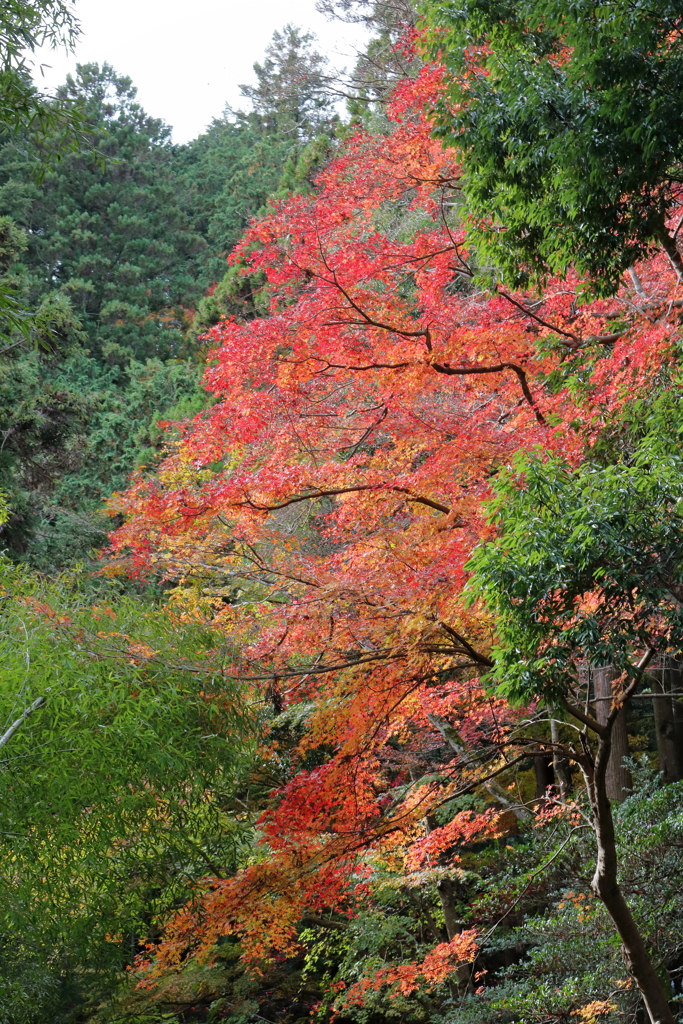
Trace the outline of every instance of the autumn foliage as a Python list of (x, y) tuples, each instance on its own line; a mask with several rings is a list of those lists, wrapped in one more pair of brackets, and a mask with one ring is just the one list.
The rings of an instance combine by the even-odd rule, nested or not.
[[(433, 140), (428, 113), (442, 89), (442, 69), (430, 64), (395, 91), (383, 132), (356, 131), (319, 176), (315, 193), (276, 203), (250, 228), (231, 260), (247, 275), (264, 274), (270, 314), (250, 321), (224, 320), (207, 335), (211, 351), (205, 382), (213, 404), (174, 434), (162, 464), (111, 503), (127, 519), (113, 536), (113, 562), (142, 575), (157, 574), (176, 585), (175, 600), (190, 613), (207, 615), (233, 651), (229, 669), (278, 715), (297, 714), (303, 726), (297, 747), (286, 751), (288, 774), (259, 820), (261, 855), (234, 877), (204, 879), (197, 901), (171, 918), (145, 979), (180, 964), (189, 949), (206, 956), (221, 935), (236, 934), (250, 963), (296, 951), (299, 922), (331, 915), (351, 918), (367, 898), (374, 863), (399, 862), (409, 883), (458, 860), (460, 846), (504, 833), (505, 791), (495, 781), (518, 753), (508, 745), (512, 728), (530, 709), (511, 708), (485, 691), (478, 678), (489, 665), (492, 625), (480, 606), (465, 604), (468, 558), (490, 529), (483, 509), (495, 470), (539, 446), (577, 463), (607, 421), (665, 370), (672, 351), (673, 316), (681, 302), (677, 279), (664, 254), (654, 252), (613, 298), (588, 301), (580, 279), (548, 280), (541, 294), (510, 293), (489, 280), (468, 244), (468, 214), (462, 203), (457, 153)], [(403, 992), (443, 980), (476, 955), (477, 929), (448, 933), (420, 963), (389, 966), (371, 984)], [(445, 825), (434, 824), (433, 813), (456, 795), (474, 790), (484, 780), (490, 808), (483, 813), (460, 812)], [(263, 755), (275, 761), (281, 756), (274, 733)], [(346, 998), (363, 1001), (363, 981)]]

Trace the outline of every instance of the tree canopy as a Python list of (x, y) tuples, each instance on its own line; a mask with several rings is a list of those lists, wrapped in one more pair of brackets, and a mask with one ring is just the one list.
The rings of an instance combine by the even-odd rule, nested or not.
[[(471, 843), (509, 834), (499, 816), (525, 821), (531, 810), (509, 798), (498, 780), (516, 765), (532, 759), (541, 781), (548, 761), (574, 762), (586, 775), (591, 827), (598, 843), (595, 881), (585, 887), (603, 902), (626, 948), (644, 1000), (667, 1020), (667, 1004), (646, 940), (621, 891), (614, 888), (618, 862), (613, 813), (606, 802), (607, 766), (617, 713), (605, 725), (589, 715), (584, 748), (552, 730), (585, 724), (586, 679), (572, 676), (575, 696), (553, 727), (552, 692), (539, 685), (515, 688), (507, 674), (503, 689), (491, 696), (489, 673), (506, 623), (480, 605), (467, 605), (470, 558), (490, 536), (487, 503), (492, 481), (517, 456), (539, 447), (579, 464), (638, 398), (651, 396), (654, 366), (658, 388), (678, 393), (669, 369), (678, 276), (662, 251), (637, 269), (649, 306), (643, 309), (631, 277), (622, 282), (617, 297), (581, 305), (582, 281), (576, 274), (551, 281), (540, 295), (481, 283), (462, 202), (459, 154), (444, 149), (432, 137), (425, 111), (442, 94), (444, 71), (431, 65), (396, 91), (388, 114), (390, 130), (359, 130), (318, 177), (315, 192), (273, 204), (269, 214), (255, 222), (231, 258), (243, 274), (259, 272), (269, 293), (268, 311), (247, 322), (229, 318), (212, 330), (216, 361), (204, 378), (215, 400), (207, 413), (191, 422), (155, 475), (142, 477), (112, 506), (128, 518), (113, 538), (118, 558), (134, 573), (154, 571), (180, 587), (179, 599), (204, 609), (213, 594), (216, 628), (242, 637), (236, 677), (268, 685), (275, 710), (304, 709), (309, 722), (276, 803), (262, 818), (264, 858), (211, 885), (199, 911), (189, 906), (171, 920), (153, 961), (142, 976), (151, 982), (180, 969), (189, 952), (201, 960), (225, 933), (240, 937), (244, 961), (255, 968), (296, 952), (301, 925), (366, 913), (365, 899), (382, 901), (386, 857), (402, 858), (405, 886), (418, 869), (424, 885), (436, 887), (444, 928), (419, 955), (398, 953), (360, 978), (344, 973), (335, 1007), (349, 1009), (432, 992), (485, 955), (487, 928), (495, 927), (483, 909), (474, 917), (459, 911), (447, 865), (459, 864)], [(639, 650), (638, 615), (619, 647), (602, 638), (600, 651), (633, 659), (632, 685), (640, 684), (654, 651), (664, 656), (670, 650), (665, 618), (651, 649)], [(617, 483), (605, 493), (622, 515), (615, 550), (636, 545), (635, 562), (643, 555), (633, 531), (656, 531), (661, 509), (654, 503), (651, 519), (625, 518)], [(574, 537), (582, 516), (601, 515), (579, 488), (575, 498), (577, 521), (564, 526), (556, 511), (546, 521), (556, 545)], [(526, 592), (519, 561), (500, 551), (517, 588), (500, 585), (505, 601)], [(538, 588), (556, 548), (540, 544)], [(657, 615), (654, 589), (642, 591), (644, 616)], [(475, 792), (489, 795), (477, 806), (457, 802)], [(507, 704), (506, 685), (524, 704)], [(591, 595), (602, 582), (587, 571)], [(629, 591), (620, 591), (627, 625)]]
[(519, 700), (541, 695), (561, 701), (579, 673), (579, 661), (587, 659), (633, 674), (632, 651), (654, 645), (664, 652), (681, 647), (681, 547), (680, 398), (667, 395), (645, 414), (654, 428), (639, 441), (625, 460), (601, 466), (586, 460), (575, 470), (558, 457), (521, 461), (514, 472), (497, 476), (494, 509), (497, 539), (479, 548), (472, 561), (477, 586), (495, 611), (501, 646), (494, 649), (495, 677), (506, 695)]
[[(3, 446), (0, 456), (0, 485), (8, 495), (13, 512), (4, 533), (12, 551), (44, 569), (62, 567), (105, 543), (106, 524), (99, 511), (110, 492), (124, 486), (132, 467), (156, 459), (161, 435), (155, 422), (192, 413), (204, 404), (199, 378), (197, 335), (205, 322), (214, 323), (225, 304), (235, 304), (232, 278), (222, 285), (226, 257), (272, 191), (307, 188), (310, 168), (325, 155), (328, 135), (305, 144), (324, 124), (333, 132), (334, 116), (324, 123), (326, 105), (318, 95), (320, 58), (308, 37), (290, 26), (256, 75), (262, 95), (259, 111), (229, 112), (191, 144), (172, 146), (170, 128), (141, 109), (131, 80), (108, 66), (80, 65), (51, 102), (78, 113), (82, 129), (58, 160), (46, 166), (44, 139), (28, 126), (0, 140), (1, 281), (12, 298), (1, 326), (9, 334), (4, 361)], [(286, 113), (280, 127), (275, 112), (290, 102), (319, 111), (294, 135)], [(300, 78), (291, 97), (284, 84), (295, 71)], [(215, 298), (201, 299), (208, 287), (219, 284)]]
[(683, 268), (674, 239), (677, 224), (669, 223), (680, 203), (681, 173), (680, 110), (683, 63), (679, 6), (666, 0), (632, 4), (532, 0), (520, 3), (497, 2), (427, 3), (423, 6), (434, 29), (433, 51), (443, 56), (447, 71), (447, 87), (437, 103), (439, 134), (462, 154), (465, 192), (484, 260), (492, 262), (515, 287), (575, 269), (589, 278), (594, 288), (608, 294), (617, 291), (623, 273), (659, 245), (665, 249), (681, 277)]

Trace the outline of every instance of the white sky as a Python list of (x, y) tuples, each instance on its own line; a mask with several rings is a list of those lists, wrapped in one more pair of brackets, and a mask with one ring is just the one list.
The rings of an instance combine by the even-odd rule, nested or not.
[(235, 107), (241, 105), (238, 84), (253, 82), (252, 64), (261, 59), (274, 31), (289, 22), (316, 34), (318, 51), (326, 54), (334, 66), (351, 66), (365, 35), (361, 27), (328, 21), (315, 11), (315, 0), (76, 0), (75, 7), (83, 31), (74, 55), (42, 49), (37, 57), (40, 63), (51, 65), (33, 76), (40, 88), (54, 89), (78, 63), (109, 61), (120, 74), (129, 75), (138, 89), (138, 99), (149, 114), (162, 118), (173, 127), (173, 139), (180, 144), (198, 135), (213, 118), (221, 114), (226, 103)]

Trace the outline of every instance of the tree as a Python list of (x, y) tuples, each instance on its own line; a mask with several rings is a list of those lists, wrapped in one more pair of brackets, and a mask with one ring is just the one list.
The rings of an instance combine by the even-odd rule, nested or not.
[(515, 287), (563, 275), (573, 268), (590, 279), (594, 289), (608, 295), (618, 290), (623, 272), (660, 246), (682, 278), (683, 262), (676, 244), (682, 150), (676, 126), (680, 120), (683, 71), (679, 5), (663, 0), (636, 5), (553, 2), (491, 3), (474, 0), (465, 4), (426, 2), (425, 7), (432, 29), (431, 48), (442, 56), (448, 70), (448, 87), (436, 106), (439, 136), (458, 149), (463, 163), (464, 186), (482, 262), (496, 267)]
[[(116, 558), (134, 573), (159, 573), (193, 609), (200, 608), (241, 650), (235, 676), (261, 686), (275, 716), (290, 714), (302, 727), (282, 752), (277, 730), (272, 743), (284, 775), (260, 824), (262, 853), (233, 878), (209, 880), (201, 908), (187, 907), (170, 921), (151, 974), (177, 970), (189, 952), (206, 956), (225, 935), (239, 936), (246, 963), (262, 964), (295, 951), (303, 922), (336, 922), (358, 914), (385, 857), (403, 858), (421, 873), (414, 919), (432, 936), (417, 954), (373, 965), (349, 995), (349, 1004), (380, 990), (404, 998), (440, 991), (476, 958), (477, 937), (459, 912), (453, 859), (463, 848), (529, 822), (538, 793), (515, 780), (515, 767), (553, 748), (536, 737), (505, 758), (535, 710), (492, 699), (479, 678), (491, 665), (492, 617), (483, 609), (464, 606), (467, 564), (475, 548), (493, 532), (484, 512), (493, 476), (519, 452), (540, 446), (578, 461), (633, 397), (667, 387), (676, 331), (675, 276), (661, 253), (639, 267), (639, 281), (653, 305), (644, 313), (628, 280), (614, 299), (578, 305), (579, 278), (552, 281), (541, 295), (482, 287), (477, 280), (460, 200), (461, 177), (457, 158), (434, 141), (424, 110), (441, 94), (443, 69), (429, 65), (394, 93), (387, 133), (356, 132), (319, 176), (315, 192), (275, 203), (251, 228), (231, 258), (234, 267), (264, 275), (269, 312), (246, 323), (227, 319), (211, 330), (215, 359), (205, 378), (215, 403), (186, 427), (155, 476), (141, 477), (111, 507), (128, 518), (112, 539)], [(468, 808), (459, 802), (474, 792), (478, 802)]]
[(44, 137), (55, 134), (55, 129), (73, 128), (74, 121), (65, 107), (40, 94), (31, 82), (32, 58), (38, 48), (44, 45), (72, 49), (81, 30), (70, 0), (10, 0), (3, 7), (0, 17), (0, 78), (2, 98), (0, 102), (0, 127), (3, 133), (31, 127)]
[(178, 149), (173, 158), (182, 207), (209, 245), (201, 269), (201, 282), (205, 290), (225, 274), (227, 257), (249, 224), (266, 202), (268, 195), (276, 190), (293, 141), (277, 136), (267, 136), (247, 117), (227, 110), (222, 117), (213, 121), (207, 130), (195, 140)]
[[(0, 321), (8, 339), (0, 411), (4, 441), (0, 455), (0, 476), (14, 512), (3, 533), (14, 557), (26, 558), (43, 569), (60, 568), (73, 559), (85, 558), (105, 540), (101, 504), (136, 465), (155, 461), (161, 443), (155, 421), (200, 409), (204, 401), (196, 386), (198, 375), (196, 334), (202, 323), (214, 324), (227, 307), (242, 305), (243, 281), (235, 289), (234, 274), (224, 283), (225, 257), (274, 190), (308, 190), (312, 168), (326, 158), (330, 137), (306, 138), (325, 126), (332, 133), (336, 120), (321, 92), (321, 58), (312, 48), (310, 38), (290, 29), (260, 68), (258, 112), (228, 114), (189, 146), (172, 147), (169, 128), (141, 110), (131, 81), (108, 66), (82, 65), (50, 102), (79, 115), (90, 135), (71, 131), (72, 148), (46, 167), (46, 140), (29, 126), (0, 140), (0, 269), (15, 306)], [(292, 133), (288, 103), (305, 115), (306, 123)], [(196, 324), (195, 307), (204, 290), (218, 282), (213, 296), (205, 299)]]
[(364, 50), (359, 53), (354, 67), (350, 74), (339, 74), (337, 82), (331, 84), (331, 88), (346, 99), (348, 111), (354, 121), (369, 120), (385, 107), (398, 83), (416, 74), (420, 66), (420, 59), (413, 46), (405, 43), (412, 41), (418, 17), (417, 7), (411, 0), (317, 0), (317, 9), (328, 17), (365, 26), (373, 33)]
[(264, 63), (254, 63), (257, 85), (240, 85), (241, 95), (250, 102), (255, 120), (266, 134), (287, 137), (300, 144), (309, 142), (338, 122), (326, 84), (324, 71), (327, 60), (311, 48), (315, 37), (310, 33), (303, 33), (291, 24), (286, 24), (282, 31), (274, 31), (272, 41), (267, 48)]
[(65, 155), (59, 164), (46, 173), (40, 185), (31, 180), (33, 170), (43, 162), (40, 149), (22, 142), (8, 142), (0, 152), (0, 210), (27, 231), (28, 245), (18, 276), (28, 304), (36, 305), (47, 295), (68, 295), (82, 322), (94, 355), (113, 364), (131, 357), (177, 357), (183, 349), (187, 312), (199, 293), (194, 282), (195, 262), (207, 243), (194, 231), (178, 204), (172, 170), (168, 127), (150, 117), (138, 106), (130, 79), (117, 75), (110, 66), (84, 65), (58, 92), (61, 100), (83, 110), (94, 148)]
[(206, 247), (178, 206), (167, 128), (144, 113), (136, 102), (133, 85), (108, 67), (82, 66), (59, 92), (59, 102), (82, 112), (91, 133), (91, 144), (63, 154), (62, 161), (46, 168), (41, 142), (27, 127), (21, 136), (5, 137), (0, 152), (0, 207), (3, 211), (2, 282), (25, 312), (18, 331), (11, 318), (1, 324), (12, 337), (4, 352), (0, 407), (3, 435), (0, 475), (13, 512), (2, 533), (14, 557), (29, 558), (46, 570), (86, 556), (105, 540), (106, 524), (98, 510), (112, 489), (123, 484), (132, 465), (149, 457), (155, 420), (196, 392), (196, 365), (164, 362), (183, 353), (191, 320), (196, 259)]
[(130, 361), (124, 369), (104, 367), (81, 349), (70, 310), (58, 304), (42, 310), (52, 312), (53, 341), (60, 329), (71, 346), (65, 353), (49, 356), (36, 351), (6, 359), (0, 389), (0, 409), (5, 441), (0, 460), (0, 480), (11, 507), (11, 515), (2, 528), (3, 541), (13, 558), (28, 560), (45, 572), (88, 558), (91, 551), (104, 545), (109, 524), (101, 509), (113, 489), (125, 486), (132, 466), (154, 465), (161, 453), (162, 440), (157, 421), (180, 419), (197, 411), (204, 405), (197, 367), (184, 362)]
[[(678, 454), (680, 428), (678, 420), (642, 439), (628, 464), (599, 468), (587, 462), (573, 472), (560, 460), (522, 462), (516, 474), (498, 477), (495, 517), (500, 537), (477, 551), (474, 558), (475, 584), (495, 613), (499, 639), (491, 654), (496, 663), (491, 675), (499, 694), (527, 701), (539, 698), (585, 725), (578, 744), (562, 745), (562, 753), (577, 762), (584, 773), (598, 851), (593, 887), (613, 919), (652, 1022), (675, 1020), (639, 926), (620, 891), (614, 826), (607, 777), (614, 734), (623, 709), (642, 682), (645, 670), (656, 656), (679, 655), (683, 642), (681, 603), (683, 520), (680, 515), (681, 487)], [(613, 666), (612, 693), (596, 693), (596, 699), (606, 701), (606, 712), (588, 715), (579, 675), (581, 662)], [(678, 412), (678, 401), (663, 403), (667, 413)]]
[(222, 118), (215, 120), (204, 135), (180, 150), (176, 157), (184, 207), (209, 243), (215, 258), (205, 261), (203, 281), (212, 291), (200, 302), (195, 328), (201, 330), (213, 325), (223, 316), (237, 313), (249, 316), (259, 307), (258, 285), (252, 289), (233, 267), (226, 272), (224, 259), (239, 240), (252, 219), (264, 211), (269, 197), (309, 191), (313, 177), (327, 158), (340, 120), (334, 109), (330, 79), (326, 72), (326, 59), (313, 49), (313, 36), (287, 24), (281, 32), (275, 31), (263, 64), (253, 64), (257, 84), (240, 86), (251, 108), (248, 112), (226, 109)]
[[(79, 135), (81, 124), (78, 114), (62, 103), (40, 93), (31, 82), (32, 56), (40, 45), (49, 44), (53, 49), (61, 45), (71, 50), (79, 33), (79, 26), (71, 4), (62, 0), (9, 0), (0, 13), (0, 135), (5, 137), (29, 129), (40, 142), (45, 163), (58, 159), (62, 148), (69, 143), (69, 136)], [(31, 327), (31, 317), (10, 291), (3, 287), (0, 291), (0, 314), (11, 327), (28, 337)]]

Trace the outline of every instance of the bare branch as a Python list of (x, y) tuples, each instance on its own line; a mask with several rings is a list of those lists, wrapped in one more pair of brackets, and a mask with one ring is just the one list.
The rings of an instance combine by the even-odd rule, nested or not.
[(249, 499), (240, 503), (259, 511), (274, 511), (301, 502), (325, 497), (357, 492), (386, 490), (406, 495), (409, 502), (420, 504), (446, 514), (450, 513), (451, 509), (441, 503), (426, 497), (413, 495), (408, 488), (397, 486), (386, 486), (382, 484), (369, 484), (341, 488), (319, 489), (305, 494), (295, 495), (281, 502), (270, 504), (258, 504)]

